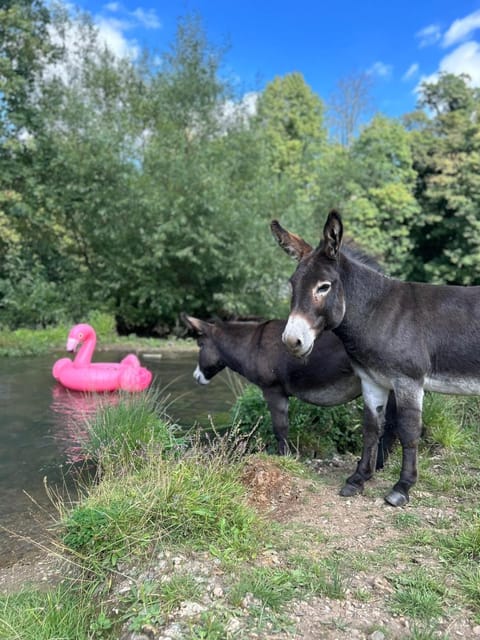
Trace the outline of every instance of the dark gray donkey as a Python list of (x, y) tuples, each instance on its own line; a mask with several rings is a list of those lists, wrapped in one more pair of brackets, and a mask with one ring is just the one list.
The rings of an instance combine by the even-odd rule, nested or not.
[(332, 210), (325, 224), (322, 241), (315, 249), (299, 237), (283, 229), (277, 221), (272, 221), (272, 231), (281, 247), (300, 262), (290, 280), (292, 287), (291, 311), (282, 339), (292, 354), (304, 358), (311, 353), (317, 338), (325, 330), (332, 330), (342, 341), (361, 382), (365, 406), (363, 434), (363, 453), (356, 470), (347, 480), (340, 493), (345, 496), (357, 495), (374, 472), (378, 441), (381, 434), (389, 390), (395, 393), (397, 413), (397, 434), (401, 442), (403, 455), (400, 479), (384, 499), (393, 506), (402, 506), (408, 502), (410, 489), (417, 480), (417, 452), (422, 424), (421, 418), (424, 389), (448, 394), (480, 394), (480, 287), (467, 287), (404, 282), (389, 278), (352, 257), (342, 247), (343, 225), (339, 214)]
[[(314, 405), (333, 406), (348, 402), (361, 394), (360, 379), (355, 375), (341, 341), (331, 332), (326, 332), (315, 342), (308, 362), (304, 363), (291, 355), (281, 342), (281, 337), (286, 325), (286, 320), (272, 320), (261, 322), (217, 322), (213, 324), (182, 313), (183, 322), (193, 331), (200, 348), (198, 363), (194, 373), (195, 380), (201, 384), (207, 384), (218, 373), (227, 367), (243, 376), (250, 382), (260, 387), (271, 413), (273, 429), (280, 456), (288, 451), (288, 413), (289, 397), (294, 396)], [(382, 467), (385, 459), (395, 440), (395, 411), (393, 398), (388, 410), (388, 426), (385, 431), (385, 436), (379, 447), (378, 468)]]

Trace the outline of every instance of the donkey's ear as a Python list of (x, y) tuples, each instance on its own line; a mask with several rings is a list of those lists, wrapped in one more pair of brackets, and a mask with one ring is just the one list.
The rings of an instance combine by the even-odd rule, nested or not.
[(285, 229), (284, 230), (276, 219), (271, 222), (271, 230), (279, 245), (286, 253), (298, 261), (299, 261), (306, 255), (312, 252), (313, 250), (312, 246), (310, 245), (301, 238), (295, 234), (291, 233)]
[(323, 231), (324, 247), (325, 254), (331, 259), (337, 259), (341, 248), (343, 233), (343, 225), (341, 217), (337, 211), (333, 210), (329, 214)]
[(201, 335), (206, 333), (210, 327), (209, 323), (191, 316), (189, 316), (183, 312), (181, 314), (181, 319), (188, 328), (196, 335)]

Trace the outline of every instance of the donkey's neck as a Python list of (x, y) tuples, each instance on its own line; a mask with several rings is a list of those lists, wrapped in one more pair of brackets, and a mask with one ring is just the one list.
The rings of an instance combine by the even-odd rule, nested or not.
[(343, 286), (345, 299), (345, 312), (343, 320), (335, 332), (347, 346), (368, 322), (368, 320), (380, 303), (385, 301), (391, 288), (392, 280), (383, 274), (362, 263), (342, 255), (340, 265), (340, 274)]
[(243, 376), (248, 377), (252, 350), (250, 346), (259, 327), (259, 323), (239, 323), (232, 323), (225, 328), (221, 327), (216, 331), (215, 340), (224, 362), (229, 368)]

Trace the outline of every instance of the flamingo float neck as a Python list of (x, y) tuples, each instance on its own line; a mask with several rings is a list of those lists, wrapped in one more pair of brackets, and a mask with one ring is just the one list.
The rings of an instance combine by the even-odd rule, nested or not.
[(94, 330), (90, 325), (84, 324), (79, 324), (72, 329), (67, 340), (67, 350), (75, 352), (78, 346), (81, 345), (74, 359), (73, 364), (75, 367), (80, 366), (86, 366), (91, 364), (92, 357), (95, 350), (96, 342), (96, 334)]

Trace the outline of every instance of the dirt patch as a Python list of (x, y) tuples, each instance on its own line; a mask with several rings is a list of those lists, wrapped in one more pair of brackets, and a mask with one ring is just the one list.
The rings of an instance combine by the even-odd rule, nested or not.
[(300, 483), (290, 474), (282, 470), (274, 461), (253, 458), (245, 466), (241, 478), (242, 482), (248, 491), (248, 501), (251, 505), (279, 521), (284, 521), (297, 507), (302, 491)]

